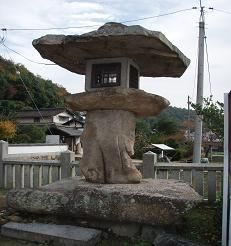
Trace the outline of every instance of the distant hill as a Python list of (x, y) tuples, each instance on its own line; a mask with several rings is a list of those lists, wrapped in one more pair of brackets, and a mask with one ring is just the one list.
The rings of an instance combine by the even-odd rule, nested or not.
[(187, 111), (189, 110), (185, 108), (181, 108), (169, 106), (169, 107), (159, 114), (158, 117), (164, 117), (174, 119), (174, 120), (182, 122), (188, 120), (188, 116), (190, 113), (190, 117), (194, 117), (195, 115), (195, 114), (194, 110), (190, 110), (190, 112)]
[[(27, 91), (20, 78), (21, 77), (32, 97), (38, 108), (47, 108), (60, 107), (65, 106), (64, 95), (68, 94), (65, 88), (51, 82), (51, 80), (46, 80), (37, 75), (35, 75), (32, 73), (21, 64), (15, 64), (10, 61), (5, 59), (0, 56), (0, 117), (9, 114), (18, 110), (25, 109), (35, 108), (35, 107)], [(184, 108), (180, 108), (174, 107), (169, 106), (167, 109), (160, 113), (157, 117), (151, 117), (143, 119), (150, 125), (153, 125), (158, 119), (163, 118), (169, 118), (176, 121), (181, 122), (187, 120), (188, 114), (188, 110)], [(195, 111), (190, 111), (191, 116), (193, 117)], [(16, 71), (16, 69), (20, 72), (20, 76)]]
[(153, 126), (154, 125), (161, 119), (167, 119), (169, 120), (177, 123), (177, 125), (182, 126), (184, 125), (184, 121), (185, 123), (188, 119), (188, 115), (190, 114), (190, 119), (193, 120), (196, 113), (192, 110), (191, 109), (188, 113), (188, 110), (184, 108), (181, 108), (169, 106), (169, 107), (160, 113), (159, 115), (152, 117), (145, 118), (140, 121), (142, 121), (146, 122), (151, 130)]
[[(28, 70), (21, 64), (15, 64), (10, 61), (5, 59), (0, 56), (0, 117), (7, 116), (11, 114), (17, 110), (24, 109), (35, 108), (35, 107), (28, 93), (28, 91), (36, 104), (38, 108), (44, 108), (57, 107), (64, 106), (64, 95), (67, 94), (66, 89), (55, 84), (50, 80), (46, 80), (37, 75), (35, 75)], [(20, 75), (23, 81), (20, 80)]]

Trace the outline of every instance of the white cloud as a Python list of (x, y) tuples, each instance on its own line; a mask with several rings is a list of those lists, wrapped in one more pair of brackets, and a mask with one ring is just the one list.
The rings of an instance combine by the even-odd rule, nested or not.
[[(11, 28), (42, 28), (91, 25), (101, 25), (105, 22), (110, 21), (121, 21), (135, 19), (167, 13), (195, 6), (196, 1), (164, 0), (160, 1), (144, 0), (143, 1), (137, 0), (124, 1), (120, 0), (90, 0), (86, 1), (82, 0), (74, 1), (76, 0), (22, 0), (18, 1), (12, 0), (1, 0), (0, 17), (0, 28), (4, 27)], [(191, 64), (183, 76), (177, 79), (165, 78), (142, 78), (141, 83), (141, 87), (147, 91), (164, 96), (170, 100), (172, 105), (186, 107), (187, 95), (193, 95), (196, 60), (198, 31), (199, 9), (189, 11), (163, 17), (136, 22), (129, 24), (140, 24), (147, 28), (154, 30), (162, 31), (169, 40), (191, 59)], [(230, 42), (231, 44), (231, 35), (229, 26), (231, 15), (216, 11), (206, 14), (206, 26), (207, 40), (209, 51), (209, 58), (211, 74), (212, 87), (215, 99), (223, 100), (223, 93), (231, 90), (231, 83), (229, 77), (229, 69), (230, 71), (229, 59), (231, 55)], [(48, 66), (36, 65), (13, 53), (10, 53), (15, 62), (20, 62), (33, 72), (42, 76), (42, 77), (51, 79), (56, 83), (61, 84), (71, 92), (76, 93), (84, 90), (84, 77), (77, 75), (57, 66)], [(90, 31), (97, 28), (83, 28), (81, 29), (76, 29), (44, 31), (8, 31), (6, 43), (9, 47), (16, 50), (29, 58), (41, 62), (45, 62), (31, 44), (32, 40), (48, 33), (66, 34), (79, 34)], [(227, 0), (214, 0), (211, 5), (216, 8), (231, 11), (231, 1)], [(205, 67), (204, 95), (208, 96), (210, 92), (206, 64)], [(8, 56), (3, 46), (0, 46), (0, 55)]]

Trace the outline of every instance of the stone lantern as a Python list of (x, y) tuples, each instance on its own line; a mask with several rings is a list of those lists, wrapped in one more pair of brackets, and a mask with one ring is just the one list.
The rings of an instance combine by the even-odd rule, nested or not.
[(66, 101), (76, 110), (83, 111), (87, 111), (86, 124), (81, 139), (83, 146), (83, 155), (80, 166), (81, 170), (87, 181), (97, 183), (136, 183), (140, 182), (142, 177), (140, 173), (133, 164), (131, 158), (133, 154), (133, 149), (135, 137), (135, 125), (137, 117), (152, 116), (156, 115), (170, 104), (165, 98), (139, 90), (139, 76), (154, 77), (180, 77), (184, 72), (189, 64), (189, 61), (175, 46), (170, 43), (162, 33), (148, 30), (140, 26), (128, 26), (118, 23), (107, 23), (95, 31), (80, 35), (47, 35), (38, 39), (33, 41), (33, 46), (38, 50), (42, 57), (50, 60), (72, 72), (85, 75), (85, 86), (86, 92), (69, 95)]

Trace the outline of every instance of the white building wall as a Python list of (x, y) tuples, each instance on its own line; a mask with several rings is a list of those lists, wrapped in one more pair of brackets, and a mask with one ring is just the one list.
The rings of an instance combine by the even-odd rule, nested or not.
[[(72, 119), (72, 116), (66, 112), (61, 112), (63, 113), (60, 113), (55, 116), (53, 116), (53, 122), (55, 123), (62, 124)], [(67, 119), (62, 119), (62, 117), (64, 117)]]
[(63, 152), (68, 150), (68, 146), (66, 145), (53, 145), (45, 144), (37, 145), (33, 145), (27, 144), (29, 145), (9, 145), (8, 150), (8, 155), (15, 154), (43, 154), (48, 153)]

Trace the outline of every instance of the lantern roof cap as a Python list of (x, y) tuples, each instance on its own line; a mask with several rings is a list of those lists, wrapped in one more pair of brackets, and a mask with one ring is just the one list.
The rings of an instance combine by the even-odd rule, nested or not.
[(131, 58), (140, 67), (140, 76), (155, 77), (180, 77), (189, 65), (190, 61), (185, 55), (164, 36), (161, 32), (149, 30), (138, 25), (127, 26), (120, 23), (110, 22), (103, 25), (97, 30), (80, 35), (47, 35), (33, 41), (33, 46), (36, 48), (43, 58), (48, 59), (72, 72), (80, 74), (86, 74), (86, 62), (90, 59), (125, 57)]

